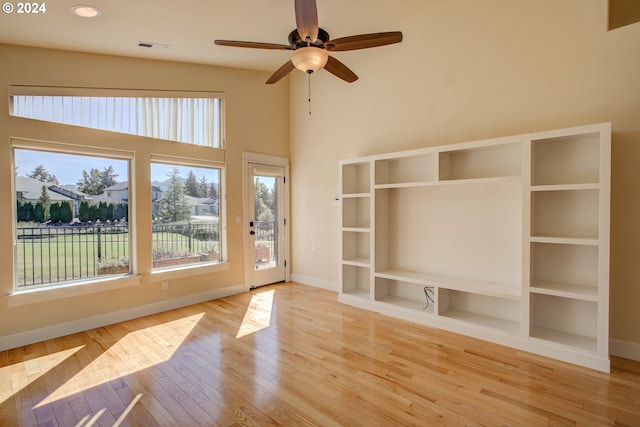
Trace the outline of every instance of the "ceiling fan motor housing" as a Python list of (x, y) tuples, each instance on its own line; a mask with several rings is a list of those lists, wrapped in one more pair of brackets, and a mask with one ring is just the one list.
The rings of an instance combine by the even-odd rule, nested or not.
[(289, 34), (288, 39), (289, 44), (295, 49), (301, 48), (309, 45), (319, 47), (323, 47), (326, 42), (330, 40), (329, 34), (324, 29), (320, 28), (318, 30), (318, 39), (314, 43), (308, 44), (307, 41), (303, 40), (296, 29), (295, 29)]

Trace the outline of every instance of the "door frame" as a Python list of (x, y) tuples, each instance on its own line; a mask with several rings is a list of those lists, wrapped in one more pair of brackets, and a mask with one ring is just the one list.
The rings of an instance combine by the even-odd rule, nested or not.
[(250, 282), (251, 273), (255, 267), (255, 249), (249, 244), (250, 238), (249, 219), (251, 215), (249, 211), (249, 198), (255, 196), (249, 192), (249, 182), (251, 178), (249, 171), (249, 164), (258, 164), (267, 166), (280, 167), (284, 168), (284, 210), (283, 215), (285, 220), (285, 224), (282, 230), (279, 231), (283, 233), (285, 272), (285, 281), (290, 281), (290, 214), (290, 203), (289, 160), (288, 158), (248, 152), (242, 152), (242, 171), (243, 181), (242, 185), (243, 197), (243, 213), (241, 224), (243, 228), (244, 280), (244, 287), (247, 292), (255, 285)]

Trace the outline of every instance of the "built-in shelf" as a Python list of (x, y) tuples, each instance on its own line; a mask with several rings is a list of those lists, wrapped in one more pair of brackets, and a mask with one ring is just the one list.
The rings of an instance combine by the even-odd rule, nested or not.
[(444, 150), (439, 153), (439, 181), (467, 180), (484, 179), (506, 177), (519, 177), (522, 173), (522, 143), (508, 143), (506, 144), (498, 144), (484, 145), (462, 149)]
[(375, 287), (374, 300), (395, 306), (413, 310), (417, 312), (428, 313), (433, 314), (435, 310), (435, 291), (433, 287), (427, 287), (410, 282), (400, 281), (399, 280), (376, 277), (374, 283)]
[(529, 241), (536, 243), (568, 244), (574, 245), (597, 246), (599, 245), (599, 239), (589, 238), (562, 237), (539, 236), (531, 236)]
[(342, 263), (342, 271), (341, 278), (343, 285), (341, 292), (368, 299), (371, 295), (370, 274), (370, 269), (367, 267), (346, 264)]
[(366, 228), (370, 227), (370, 197), (357, 197), (355, 198), (344, 198), (342, 201), (343, 226), (349, 228)]
[(602, 132), (595, 131), (583, 133), (576, 133), (569, 135), (548, 136), (541, 139), (533, 138), (532, 143), (532, 185), (599, 183), (601, 156), (600, 150), (601, 146)]
[(370, 232), (370, 228), (368, 227), (345, 227), (341, 230), (343, 230), (343, 232), (347, 232), (364, 233), (368, 233)]
[(427, 182), (409, 182), (394, 184), (379, 184), (374, 186), (375, 189), (396, 189), (418, 187), (445, 186), (456, 185), (468, 185), (487, 184), (505, 182), (511, 182), (515, 181), (518, 182), (522, 180), (522, 176), (519, 175), (515, 176), (508, 176), (484, 178), (462, 179)]
[(344, 258), (342, 262), (342, 263), (346, 265), (350, 265), (360, 267), (370, 267), (370, 262), (369, 258)]
[(392, 157), (375, 161), (375, 185), (397, 185), (409, 183), (426, 183), (435, 181), (435, 157), (433, 153), (422, 153), (418, 154), (410, 154), (403, 156)]
[(349, 195), (356, 195), (370, 192), (370, 162), (364, 160), (363, 162), (347, 163), (342, 164), (341, 171), (342, 194), (343, 198)]
[(597, 340), (598, 328), (597, 302), (580, 299), (573, 297), (560, 296), (532, 293), (530, 302), (532, 315), (531, 336), (585, 349), (595, 349), (595, 344)]
[(599, 230), (599, 190), (568, 190), (566, 191), (537, 191), (531, 193), (532, 215), (532, 235), (537, 236), (587, 238), (597, 238)]
[(597, 190), (600, 188), (600, 184), (594, 183), (589, 183), (585, 184), (574, 184), (552, 185), (539, 185), (531, 187), (531, 191), (539, 191), (543, 192), (558, 191), (587, 190)]
[(366, 232), (343, 231), (342, 236), (342, 257), (343, 261), (354, 265), (368, 266), (370, 262), (370, 233)]
[(511, 299), (519, 299), (521, 295), (521, 287), (517, 285), (510, 286), (498, 284), (438, 275), (420, 273), (395, 269), (385, 269), (374, 273), (376, 277), (402, 281), (413, 283), (424, 286), (436, 286), (446, 288), (452, 290), (463, 290), (479, 294), (494, 296)]
[(521, 314), (520, 301), (511, 299), (498, 298), (485, 295), (479, 295), (474, 293), (440, 288), (438, 294), (438, 314), (441, 316), (470, 323), (476, 325), (516, 333), (520, 332), (520, 322)]
[(550, 295), (596, 302), (598, 298), (598, 291), (596, 287), (563, 283), (553, 282), (535, 281), (531, 284), (530, 291), (533, 293)]
[(573, 349), (585, 350), (586, 351), (593, 352), (597, 351), (597, 339), (593, 337), (589, 337), (554, 329), (540, 327), (536, 326), (531, 330), (531, 336), (538, 339), (555, 343)]
[(508, 345), (532, 352), (608, 371), (609, 273), (610, 123), (593, 125), (376, 155), (340, 161), (340, 176), (342, 209), (340, 275), (341, 290), (340, 301), (386, 314)]

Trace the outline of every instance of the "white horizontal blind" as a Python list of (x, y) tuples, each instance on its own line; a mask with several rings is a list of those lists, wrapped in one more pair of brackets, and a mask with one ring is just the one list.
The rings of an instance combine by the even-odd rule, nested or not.
[(11, 115), (26, 118), (155, 138), (217, 148), (222, 148), (222, 100), (216, 97), (208, 98), (189, 97), (97, 96), (32, 95), (10, 94)]

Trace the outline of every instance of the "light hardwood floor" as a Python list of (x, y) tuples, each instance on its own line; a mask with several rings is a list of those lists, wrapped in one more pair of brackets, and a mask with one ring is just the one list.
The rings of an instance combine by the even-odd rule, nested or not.
[(0, 353), (0, 425), (5, 426), (241, 426), (305, 425), (392, 426), (409, 425), (566, 426), (640, 426), (640, 363), (613, 357), (611, 374), (606, 374), (339, 304), (335, 293), (293, 283), (265, 287), (255, 291), (6, 351)]

